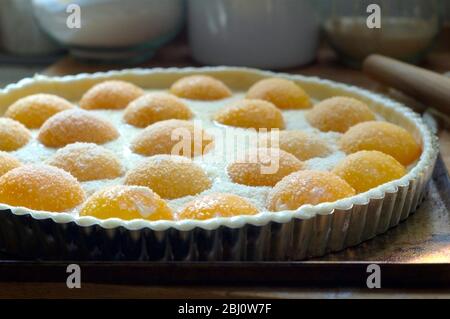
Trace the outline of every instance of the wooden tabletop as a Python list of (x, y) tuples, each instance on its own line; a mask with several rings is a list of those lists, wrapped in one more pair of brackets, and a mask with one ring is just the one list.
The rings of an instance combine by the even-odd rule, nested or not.
[[(370, 297), (381, 298), (405, 298), (450, 297), (450, 291), (411, 290), (407, 291), (389, 290), (379, 290), (336, 288), (332, 289), (271, 287), (213, 287), (205, 286), (201, 287), (193, 286), (186, 287), (172, 286), (167, 287), (155, 286), (148, 287), (142, 286), (117, 286), (94, 284), (84, 284), (81, 289), (68, 290), (63, 283), (30, 283), (26, 284), (8, 283), (0, 283), (0, 297), (23, 297), (27, 298), (42, 297), (65, 297), (69, 298), (76, 297), (89, 298), (93, 297), (138, 298), (225, 298), (229, 297), (242, 298), (358, 298)], [(282, 71), (291, 73), (316, 76), (362, 87), (389, 95), (400, 100), (420, 112), (426, 110), (425, 106), (383, 86), (368, 77), (359, 70), (348, 68), (340, 64), (331, 50), (324, 48), (319, 51), (316, 61), (310, 65)], [(171, 44), (160, 50), (154, 58), (138, 67), (200, 66), (191, 59), (189, 49), (183, 36)], [(120, 65), (110, 65), (86, 64), (67, 56), (45, 70), (46, 75), (60, 75), (75, 74), (85, 72), (89, 73), (124, 68)], [(423, 64), (424, 67), (440, 72), (450, 71), (450, 29), (441, 36), (438, 48), (431, 53)], [(439, 133), (443, 158), (450, 169), (450, 132), (442, 128)]]
[(82, 283), (80, 289), (68, 289), (64, 283), (0, 283), (0, 298), (101, 298), (121, 298), (144, 299), (150, 298), (179, 299), (224, 299), (228, 298), (239, 299), (253, 299), (257, 298), (272, 299), (288, 298), (293, 299), (324, 299), (379, 298), (393, 298), (397, 299), (412, 298), (434, 298), (450, 299), (450, 289), (429, 290), (424, 288), (407, 290), (389, 289), (368, 289), (335, 287), (337, 288), (324, 288), (268, 287), (208, 286), (138, 286), (114, 285)]

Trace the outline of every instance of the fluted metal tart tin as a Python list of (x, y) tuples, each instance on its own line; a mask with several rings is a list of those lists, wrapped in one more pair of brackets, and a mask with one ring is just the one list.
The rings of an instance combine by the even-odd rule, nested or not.
[(132, 260), (173, 261), (243, 261), (298, 260), (319, 256), (353, 246), (387, 231), (406, 219), (420, 204), (426, 194), (438, 151), (436, 138), (419, 116), (410, 109), (386, 97), (355, 87), (317, 78), (232, 67), (207, 67), (201, 68), (136, 69), (59, 77), (36, 76), (8, 86), (0, 92), (0, 114), (4, 114), (6, 107), (19, 98), (34, 93), (54, 93), (71, 100), (76, 100), (95, 83), (108, 79), (118, 79), (130, 81), (144, 88), (168, 88), (176, 79), (189, 74), (209, 74), (223, 81), (233, 89), (246, 90), (251, 84), (265, 77), (282, 77), (298, 82), (313, 98), (322, 99), (336, 95), (352, 96), (368, 103), (371, 108), (387, 120), (405, 128), (422, 144), (422, 156), (404, 177), (355, 196), (330, 203), (302, 206), (297, 211), (265, 212), (251, 216), (239, 216), (206, 220), (157, 221), (153, 222), (142, 220), (125, 221), (117, 218), (102, 220), (91, 217), (77, 217), (71, 214), (42, 212), (0, 204), (0, 250), (16, 256), (49, 260)]

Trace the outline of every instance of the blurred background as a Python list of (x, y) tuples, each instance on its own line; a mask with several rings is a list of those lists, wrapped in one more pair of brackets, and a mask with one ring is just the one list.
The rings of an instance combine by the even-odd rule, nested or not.
[[(450, 0), (237, 0), (0, 0), (0, 87), (36, 73), (59, 75), (134, 67), (224, 65), (244, 66), (316, 75), (342, 81), (348, 73), (351, 84), (362, 84), (357, 72), (362, 60), (371, 53), (379, 53), (426, 67), (441, 72), (450, 71)], [(372, 12), (366, 12), (369, 4), (377, 4), (381, 9), (381, 28), (369, 29), (366, 22)]]

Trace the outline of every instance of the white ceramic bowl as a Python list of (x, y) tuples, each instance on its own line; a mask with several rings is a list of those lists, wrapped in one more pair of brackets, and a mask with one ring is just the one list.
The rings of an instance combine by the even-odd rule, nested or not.
[(315, 58), (319, 34), (319, 29), (315, 11), (309, 0), (188, 0), (188, 22), (190, 43), (193, 56), (199, 62), (209, 65), (229, 65), (276, 69), (286, 68), (309, 63)]
[[(146, 58), (153, 54), (155, 50), (174, 37), (180, 29), (184, 19), (184, 0), (126, 0), (75, 0), (70, 2), (55, 0), (33, 0), (34, 14), (42, 29), (58, 42), (67, 47), (76, 55), (84, 58), (105, 59), (131, 59), (139, 57)], [(68, 28), (67, 21), (71, 13), (66, 11), (69, 4), (74, 4), (80, 6), (81, 28)]]

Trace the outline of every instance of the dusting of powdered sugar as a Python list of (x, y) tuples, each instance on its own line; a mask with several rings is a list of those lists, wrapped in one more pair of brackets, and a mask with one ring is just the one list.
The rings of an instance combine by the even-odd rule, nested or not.
[[(249, 146), (242, 143), (237, 143), (230, 145), (223, 140), (223, 136), (229, 136), (225, 131), (234, 133), (239, 136), (249, 134), (248, 130), (219, 125), (212, 120), (214, 114), (221, 108), (233, 102), (244, 98), (244, 93), (235, 93), (232, 97), (217, 101), (196, 101), (183, 99), (193, 113), (193, 120), (196, 125), (200, 123), (206, 131), (215, 137), (215, 148), (202, 157), (197, 157), (192, 160), (202, 167), (212, 182), (212, 187), (199, 195), (204, 195), (216, 192), (231, 193), (244, 197), (254, 204), (260, 210), (264, 212), (266, 200), (270, 187), (256, 187), (236, 184), (230, 180), (226, 168), (235, 158), (234, 154)], [(129, 147), (131, 142), (143, 129), (126, 124), (123, 120), (123, 110), (90, 110), (89, 112), (97, 115), (109, 121), (118, 131), (120, 135), (116, 140), (107, 143), (102, 146), (112, 151), (120, 161), (125, 173), (146, 159), (146, 157), (132, 152)], [(305, 110), (282, 110), (287, 130), (300, 130), (316, 135), (327, 143), (331, 151), (327, 157), (310, 159), (305, 161), (307, 169), (322, 170), (330, 170), (341, 160), (345, 157), (344, 153), (338, 149), (338, 140), (342, 134), (333, 132), (322, 132), (310, 125), (305, 118)], [(11, 154), (24, 163), (43, 163), (58, 150), (46, 147), (37, 140), (38, 130), (32, 130), (33, 139), (25, 146)], [(124, 176), (114, 179), (82, 182), (82, 186), (88, 196), (98, 190), (106, 187), (124, 183)], [(174, 211), (178, 211), (182, 206), (198, 195), (169, 200), (167, 200), (168, 204)], [(72, 213), (77, 214), (77, 209)], [(186, 181), (187, 183), (196, 181)]]

